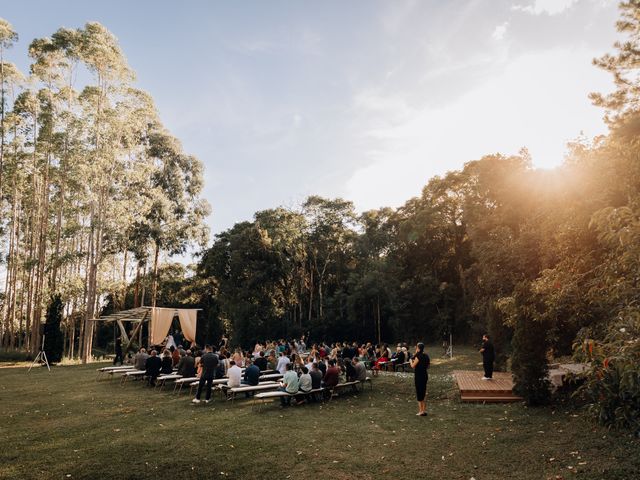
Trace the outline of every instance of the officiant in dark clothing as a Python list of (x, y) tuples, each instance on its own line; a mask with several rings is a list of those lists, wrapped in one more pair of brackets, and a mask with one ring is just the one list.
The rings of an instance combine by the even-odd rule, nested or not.
[(483, 360), (484, 376), (481, 380), (491, 380), (493, 373), (495, 357), (495, 352), (493, 344), (491, 342), (488, 333), (483, 336), (483, 342), (482, 347), (480, 350)]

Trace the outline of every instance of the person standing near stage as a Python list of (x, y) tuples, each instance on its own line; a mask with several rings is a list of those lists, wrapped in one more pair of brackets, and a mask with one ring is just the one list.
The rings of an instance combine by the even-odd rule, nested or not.
[(423, 343), (417, 343), (416, 350), (414, 356), (410, 362), (411, 368), (413, 368), (415, 375), (415, 384), (417, 400), (419, 405), (419, 412), (415, 415), (420, 416), (426, 416), (426, 394), (428, 378), (428, 369), (430, 365), (430, 357), (424, 352), (425, 347)]
[(121, 366), (123, 363), (123, 353), (122, 348), (121, 337), (117, 336), (115, 340), (115, 357), (113, 363), (115, 366), (119, 360)]
[(202, 367), (202, 372), (201, 374), (197, 392), (195, 398), (193, 399), (193, 403), (200, 403), (200, 397), (206, 382), (205, 403), (209, 403), (211, 396), (212, 384), (219, 361), (218, 357), (213, 353), (211, 345), (205, 345), (205, 352), (200, 359), (200, 364)]
[(482, 347), (479, 351), (482, 355), (483, 361), (484, 375), (482, 380), (491, 380), (493, 372), (494, 367), (495, 353), (494, 347), (490, 340), (489, 334), (484, 334), (482, 339), (483, 341)]

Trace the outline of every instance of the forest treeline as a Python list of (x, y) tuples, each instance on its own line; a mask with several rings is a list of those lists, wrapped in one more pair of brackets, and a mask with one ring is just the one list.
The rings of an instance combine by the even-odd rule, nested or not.
[(307, 332), (312, 339), (393, 341), (438, 340), (450, 330), (458, 341), (476, 341), (485, 330), (492, 334), (503, 367), (510, 355), (517, 383), (532, 388), (532, 398), (544, 390), (547, 357), (571, 354), (610, 369), (593, 376), (602, 386), (609, 373), (622, 393), (621, 381), (626, 381), (637, 394), (640, 327), (640, 154), (638, 138), (640, 131), (640, 1), (621, 2), (621, 19), (616, 26), (628, 39), (615, 45), (615, 52), (593, 61), (612, 74), (617, 88), (610, 94), (592, 94), (592, 102), (603, 108), (610, 133), (594, 139), (579, 138), (569, 145), (563, 165), (553, 170), (534, 169), (526, 149), (513, 156), (494, 154), (466, 163), (462, 169), (430, 180), (420, 195), (396, 209), (384, 208), (357, 214), (351, 201), (311, 196), (297, 208), (277, 208), (256, 212), (252, 221), (242, 222), (217, 235), (190, 275), (181, 265), (166, 266), (166, 283), (161, 280), (159, 293), (167, 304), (203, 307), (199, 325), (201, 341), (217, 337), (225, 330), (237, 344), (248, 345), (256, 339), (296, 336)]
[[(92, 319), (99, 316), (107, 295), (117, 309), (123, 307), (130, 278), (157, 272), (160, 255), (184, 252), (190, 243), (206, 245), (208, 230), (203, 221), (210, 208), (201, 198), (203, 166), (199, 160), (184, 152), (178, 140), (163, 127), (151, 96), (133, 86), (134, 76), (114, 36), (99, 23), (89, 23), (78, 29), (61, 28), (48, 37), (34, 39), (28, 46), (29, 72), (24, 72), (7, 60), (18, 37), (10, 23), (0, 18), (0, 240), (2, 244), (2, 275), (5, 284), (1, 298), (0, 335), (3, 347), (36, 351), (40, 348), (41, 324), (46, 308), (58, 294), (63, 304), (66, 353), (86, 360), (91, 354), (95, 328)], [(152, 303), (157, 282), (152, 282)], [(136, 301), (141, 301), (142, 293), (137, 291)]]

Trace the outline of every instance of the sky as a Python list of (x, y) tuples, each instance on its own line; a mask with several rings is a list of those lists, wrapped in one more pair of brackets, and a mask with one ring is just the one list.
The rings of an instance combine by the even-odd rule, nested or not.
[(213, 208), (208, 221), (214, 234), (250, 218), (257, 211), (279, 206), (296, 207), (311, 194), (351, 199), (359, 212), (384, 206), (397, 207), (418, 194), (430, 178), (462, 167), (464, 163), (492, 153), (514, 154), (527, 147), (537, 168), (552, 168), (562, 163), (567, 143), (582, 135), (589, 138), (606, 132), (601, 110), (591, 105), (587, 94), (594, 91), (612, 91), (611, 77), (592, 65), (592, 59), (612, 50), (618, 13), (615, 0), (439, 0), (215, 1), (117, 0), (103, 1), (57, 0), (0, 0), (0, 16), (11, 22), (21, 38), (6, 58), (28, 69), (27, 48), (32, 39), (50, 35), (61, 27), (80, 27), (89, 21), (99, 21), (115, 34), (129, 63), (137, 75), (136, 86), (152, 94), (165, 126), (182, 141), (185, 151), (200, 158), (205, 166), (205, 196)]

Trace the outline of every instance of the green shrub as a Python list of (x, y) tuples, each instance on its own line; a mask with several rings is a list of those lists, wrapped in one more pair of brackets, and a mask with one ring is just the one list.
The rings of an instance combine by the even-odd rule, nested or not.
[(517, 309), (512, 347), (513, 351), (511, 359), (511, 365), (514, 378), (514, 393), (523, 397), (526, 403), (531, 406), (544, 405), (548, 403), (550, 398), (550, 384), (547, 378), (548, 373), (547, 356), (547, 342), (545, 325), (537, 319), (538, 311), (529, 290), (526, 286), (522, 286), (516, 296), (516, 309)]
[(584, 375), (585, 383), (574, 393), (577, 398), (588, 402), (590, 410), (601, 424), (618, 428), (629, 428), (640, 436), (640, 312), (629, 312), (625, 317), (611, 327), (604, 340), (600, 341), (587, 338), (574, 344), (575, 358), (590, 362), (590, 370)]
[(514, 386), (513, 390), (517, 395), (522, 396), (527, 404), (532, 406), (548, 404), (550, 396), (549, 383), (547, 379), (548, 369), (546, 355), (545, 331), (541, 323), (521, 315), (517, 322), (513, 340), (512, 369), (514, 377)]

